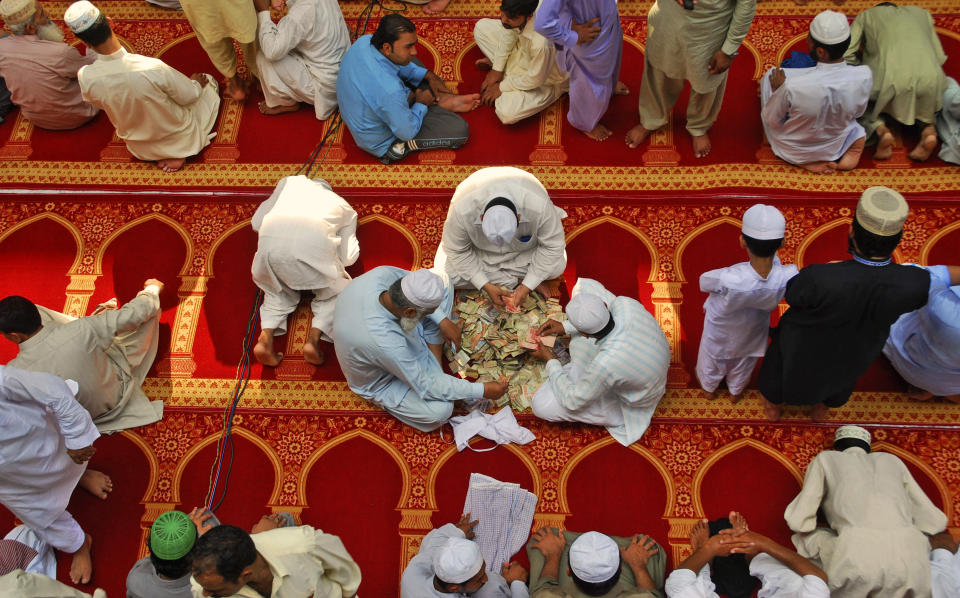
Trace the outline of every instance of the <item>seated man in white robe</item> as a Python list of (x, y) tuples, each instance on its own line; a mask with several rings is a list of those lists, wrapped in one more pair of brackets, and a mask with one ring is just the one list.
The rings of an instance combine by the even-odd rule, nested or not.
[[(719, 598), (717, 585), (724, 584), (727, 594), (733, 594), (729, 587), (748, 588), (755, 585), (754, 577), (761, 581), (759, 596), (766, 598), (831, 598), (826, 574), (812, 562), (769, 538), (748, 528), (745, 518), (738, 513), (731, 511), (727, 528), (711, 535), (711, 527), (715, 522), (708, 523), (706, 519), (696, 522), (690, 533), (690, 541), (693, 553), (678, 566), (666, 580), (665, 588), (668, 598)], [(712, 566), (720, 567), (718, 559), (734, 558), (744, 554), (749, 567), (741, 570), (739, 566), (724, 566), (721, 574), (713, 570)]]
[[(888, 453), (870, 453), (870, 433), (862, 427), (846, 425), (836, 430), (834, 449), (821, 452), (809, 463), (801, 492), (787, 507), (784, 516), (789, 527), (794, 531), (793, 540), (799, 554), (814, 561), (827, 573), (832, 597), (849, 598), (873, 595), (894, 598), (931, 595), (930, 545), (927, 536), (943, 531), (947, 521), (945, 514), (933, 504), (898, 457)], [(817, 527), (818, 511), (822, 511), (829, 528)]]
[(455, 288), (474, 288), (485, 291), (496, 305), (502, 306), (507, 298), (515, 305), (520, 305), (530, 292), (535, 289), (546, 297), (556, 295), (556, 281), (566, 266), (565, 239), (561, 220), (567, 213), (554, 205), (542, 184), (532, 174), (514, 167), (491, 167), (477, 170), (458, 185), (451, 200), (441, 239), (434, 261), (434, 270), (448, 275)]
[(89, 412), (100, 432), (112, 432), (149, 424), (159, 420), (163, 413), (163, 401), (151, 402), (141, 388), (157, 353), (159, 330), (160, 303), (159, 295), (164, 283), (150, 278), (141, 293), (118, 309), (105, 309), (87, 317), (75, 318), (37, 306), (21, 296), (11, 296), (0, 300), (0, 334), (18, 345), (18, 355), (8, 364), (21, 369), (49, 373), (78, 382), (77, 401)]
[(571, 362), (562, 367), (550, 347), (543, 344), (530, 354), (532, 358), (545, 362), (548, 379), (533, 397), (532, 408), (536, 416), (549, 421), (572, 421), (604, 426), (619, 443), (627, 446), (639, 440), (649, 425), (657, 405), (665, 392), (670, 356), (669, 343), (655, 318), (636, 299), (615, 296), (593, 279), (580, 278), (574, 288), (566, 310), (569, 321), (562, 323), (549, 319), (539, 330), (541, 335), (571, 335), (570, 350)]
[(350, 44), (350, 36), (338, 2), (334, 0), (273, 0), (274, 8), (281, 12), (286, 5), (290, 11), (275, 25), (270, 16), (270, 0), (254, 0), (259, 22), (257, 33), (259, 44), (256, 61), (259, 77), (265, 100), (259, 104), (260, 111), (269, 116), (298, 110), (300, 102), (314, 105), (317, 120), (327, 120), (337, 107), (336, 84), (340, 61)]
[(265, 294), (260, 311), (262, 332), (252, 351), (257, 360), (265, 365), (277, 367), (283, 356), (273, 350), (274, 336), (286, 334), (286, 321), (300, 303), (301, 291), (313, 292), (311, 306), (313, 320), (303, 348), (304, 359), (310, 364), (321, 365), (325, 358), (319, 347), (321, 338), (330, 341), (333, 337), (333, 321), (336, 298), (351, 280), (345, 269), (356, 261), (359, 255), (359, 244), (356, 237), (357, 214), (347, 202), (334, 192), (327, 182), (321, 179), (311, 180), (302, 175), (282, 178), (271, 196), (261, 204), (252, 219), (251, 226), (258, 234), (258, 247), (252, 266), (253, 281)]
[(807, 68), (771, 68), (761, 80), (761, 115), (766, 136), (774, 153), (783, 160), (816, 173), (829, 174), (839, 170), (851, 170), (857, 166), (865, 144), (866, 132), (857, 120), (866, 110), (872, 85), (872, 76), (869, 67), (848, 65), (844, 60), (844, 54), (850, 42), (850, 27), (843, 13), (828, 10), (820, 13), (811, 22), (808, 38), (809, 53), (817, 60), (816, 66)]
[(107, 598), (107, 594), (101, 589), (95, 589), (92, 595), (76, 589), (41, 574), (27, 572), (18, 569), (4, 575), (0, 576), (0, 595), (21, 598)]
[(527, 598), (529, 594), (526, 585), (527, 571), (517, 563), (505, 563), (499, 573), (486, 570), (486, 565), (479, 546), (473, 541), (477, 520), (471, 521), (469, 513), (462, 516), (456, 524), (450, 523), (431, 531), (423, 538), (417, 555), (412, 558), (402, 574), (400, 598), (450, 598), (468, 595), (474, 598)]
[(445, 340), (459, 344), (461, 330), (448, 319), (453, 305), (453, 288), (430, 270), (407, 271), (389, 266), (380, 266), (352, 280), (337, 300), (334, 319), (336, 356), (352, 391), (382, 408), (401, 421), (424, 432), (435, 430), (451, 417), (455, 400), (497, 399), (507, 391), (506, 381), (479, 383), (446, 374), (441, 365), (441, 348)]
[(220, 97), (215, 79), (210, 74), (194, 74), (189, 78), (155, 58), (128, 53), (113, 34), (106, 16), (87, 0), (82, 0), (69, 6), (63, 18), (75, 35), (98, 55), (96, 62), (78, 70), (78, 78), (83, 99), (106, 112), (119, 138), (124, 140), (130, 153), (141, 160), (155, 161), (164, 172), (172, 172), (182, 168), (186, 158), (197, 154), (210, 143), (216, 133), (211, 131), (218, 115)]
[(535, 31), (534, 24), (538, 0), (503, 0), (500, 7), (500, 19), (478, 19), (474, 29), (474, 39), (485, 57), (477, 62), (478, 69), (489, 71), (481, 85), (481, 103), (494, 107), (498, 118), (505, 124), (511, 124), (538, 113), (553, 104), (569, 88), (569, 75), (561, 70), (556, 60), (554, 44)]
[(73, 583), (88, 583), (92, 575), (92, 539), (66, 510), (72, 494), (78, 484), (103, 499), (112, 488), (112, 481), (103, 473), (87, 469), (86, 463), (94, 454), (93, 442), (100, 436), (89, 415), (74, 398), (76, 384), (45, 373), (30, 372), (7, 366), (0, 366), (0, 502), (33, 531), (42, 542), (57, 550), (74, 555), (69, 574)]

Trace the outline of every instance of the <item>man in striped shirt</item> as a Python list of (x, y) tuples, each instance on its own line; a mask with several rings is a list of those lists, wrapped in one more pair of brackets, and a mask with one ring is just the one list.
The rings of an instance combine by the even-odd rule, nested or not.
[(546, 361), (546, 372), (549, 379), (534, 396), (532, 406), (534, 414), (549, 421), (572, 421), (604, 426), (619, 443), (628, 446), (638, 440), (646, 430), (659, 401), (664, 395), (670, 359), (669, 343), (657, 322), (636, 299), (614, 296), (595, 280), (580, 278), (574, 288), (566, 311), (569, 321), (562, 323), (550, 319), (540, 329), (540, 335), (570, 334), (571, 363), (562, 367), (550, 348), (542, 345), (530, 354), (534, 359)]

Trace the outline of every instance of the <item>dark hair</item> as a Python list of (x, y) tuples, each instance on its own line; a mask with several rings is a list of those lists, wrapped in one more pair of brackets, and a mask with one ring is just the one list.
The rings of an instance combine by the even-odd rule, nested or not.
[(13, 295), (0, 300), (0, 332), (9, 333), (31, 334), (37, 331), (42, 325), (39, 311), (34, 303), (23, 297)]
[(148, 537), (148, 548), (150, 561), (156, 571), (156, 573), (166, 578), (173, 579), (180, 579), (190, 573), (193, 560), (193, 549), (179, 559), (171, 560), (162, 559), (154, 554), (151, 544)]
[(509, 18), (526, 17), (532, 16), (538, 7), (538, 0), (502, 0), (500, 8)]
[(83, 32), (75, 33), (75, 36), (91, 46), (96, 46), (108, 41), (112, 34), (111, 28), (106, 16), (102, 12), (93, 24)]
[(382, 18), (376, 30), (373, 34), (370, 41), (371, 45), (379, 51), (385, 43), (391, 45), (398, 40), (401, 34), (406, 32), (415, 33), (416, 29), (414, 23), (409, 19), (401, 15), (395, 13), (391, 13)]
[(620, 578), (622, 569), (622, 558), (621, 563), (616, 572), (611, 578), (603, 582), (586, 582), (578, 578), (571, 568), (570, 572), (570, 576), (575, 586), (582, 592), (590, 596), (602, 596), (611, 591), (613, 587), (617, 584)]
[(392, 283), (388, 289), (388, 294), (391, 301), (396, 307), (402, 310), (413, 308), (418, 310), (422, 309), (412, 303), (403, 292), (402, 287), (402, 278), (398, 278)]
[(889, 258), (897, 247), (903, 234), (902, 230), (895, 235), (887, 236), (883, 236), (877, 235), (868, 231), (854, 218), (852, 225), (853, 233), (853, 241), (856, 245), (856, 251), (850, 242), (849, 249), (851, 253), (855, 252), (861, 257), (869, 259), (876, 258), (880, 258), (885, 259)]
[(515, 217), (518, 213), (517, 209), (514, 203), (510, 200), (506, 198), (498, 196), (488, 201), (484, 208), (483, 215), (490, 209), (495, 206), (502, 206), (506, 207), (514, 213)]
[[(716, 587), (718, 593), (726, 594), (731, 598), (749, 598), (752, 594), (757, 585), (757, 579), (750, 575), (749, 567), (744, 554), (732, 554), (725, 557), (715, 557), (711, 564), (711, 578)], [(724, 529), (731, 529), (732, 525), (728, 518), (724, 517), (708, 522), (710, 536), (715, 535)]]
[(614, 319), (610, 313), (609, 319), (606, 325), (600, 330), (590, 336), (595, 339), (599, 341), (605, 337), (614, 329), (615, 325)]
[(850, 37), (843, 41), (833, 44), (826, 44), (820, 42), (811, 36), (811, 39), (813, 43), (813, 52), (815, 53), (817, 47), (822, 48), (827, 52), (829, 60), (834, 61), (842, 59), (848, 48), (850, 43)]
[(766, 258), (774, 256), (783, 243), (783, 238), (764, 240), (757, 239), (744, 234), (742, 236), (749, 252), (757, 257)]
[(195, 575), (204, 573), (212, 569), (226, 581), (231, 582), (237, 582), (244, 569), (255, 562), (257, 555), (255, 546), (249, 534), (241, 528), (230, 525), (220, 525), (207, 532), (197, 540), (193, 550), (192, 568)]
[(834, 449), (841, 452), (852, 447), (859, 447), (863, 449), (868, 453), (872, 450), (870, 444), (860, 439), (854, 438), (842, 438), (834, 441)]

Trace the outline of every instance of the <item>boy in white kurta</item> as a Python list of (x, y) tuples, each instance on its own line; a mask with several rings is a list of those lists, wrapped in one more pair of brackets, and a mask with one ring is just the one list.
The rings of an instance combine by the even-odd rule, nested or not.
[(798, 273), (795, 265), (781, 265), (776, 255), (777, 249), (782, 246), (785, 232), (785, 218), (776, 208), (758, 203), (744, 213), (740, 245), (748, 251), (749, 261), (706, 272), (700, 276), (700, 290), (710, 294), (704, 304), (705, 316), (696, 369), (701, 387), (712, 400), (720, 383), (726, 378), (728, 388), (735, 402), (740, 398), (758, 360), (763, 356), (767, 343), (770, 314), (784, 296), (787, 281)]
[(356, 236), (357, 214), (347, 202), (334, 192), (326, 181), (298, 175), (281, 179), (271, 196), (261, 204), (251, 220), (252, 227), (259, 235), (257, 252), (254, 257), (252, 269), (253, 280), (264, 293), (264, 300), (260, 310), (262, 331), (253, 353), (259, 361), (270, 366), (277, 366), (283, 356), (273, 351), (273, 337), (286, 333), (286, 319), (300, 303), (300, 291), (312, 291), (314, 296), (311, 306), (313, 321), (303, 351), (306, 360), (315, 365), (323, 364), (323, 355), (318, 346), (321, 338), (332, 340), (335, 299), (351, 280), (345, 269), (359, 258), (359, 244)]

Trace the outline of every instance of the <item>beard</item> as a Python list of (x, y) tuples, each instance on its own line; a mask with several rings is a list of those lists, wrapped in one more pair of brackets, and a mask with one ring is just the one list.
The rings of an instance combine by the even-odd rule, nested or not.
[(402, 317), (399, 322), (401, 328), (405, 334), (409, 335), (416, 329), (420, 322), (421, 318), (410, 318)]
[(45, 25), (38, 26), (36, 34), (40, 39), (48, 41), (59, 42), (64, 42), (64, 37), (63, 33), (55, 23), (50, 22)]

